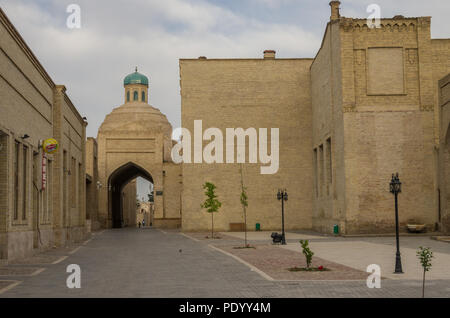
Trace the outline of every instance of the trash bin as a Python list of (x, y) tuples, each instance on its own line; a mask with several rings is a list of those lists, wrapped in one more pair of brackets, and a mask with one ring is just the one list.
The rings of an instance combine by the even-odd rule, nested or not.
[(335, 234), (339, 234), (339, 227), (336, 223), (333, 227), (333, 233)]
[(256, 227), (255, 225), (256, 231), (260, 231), (260, 223), (256, 223)]

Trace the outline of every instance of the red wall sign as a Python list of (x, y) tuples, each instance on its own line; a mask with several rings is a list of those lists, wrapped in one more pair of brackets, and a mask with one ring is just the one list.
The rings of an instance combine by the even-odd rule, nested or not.
[(47, 179), (47, 159), (45, 154), (43, 151), (42, 156), (42, 190), (44, 190), (46, 189)]

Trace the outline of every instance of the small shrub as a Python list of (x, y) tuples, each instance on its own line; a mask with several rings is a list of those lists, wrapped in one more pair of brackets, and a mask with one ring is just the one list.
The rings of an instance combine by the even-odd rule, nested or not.
[(432, 265), (431, 261), (433, 257), (433, 254), (430, 248), (425, 248), (421, 246), (420, 246), (418, 251), (416, 253), (424, 270), (423, 275), (422, 298), (423, 296), (424, 298), (425, 288), (425, 273), (430, 270)]
[(309, 241), (307, 240), (301, 240), (299, 241), (302, 247), (302, 253), (305, 255), (307, 268), (309, 269), (312, 262), (312, 258), (314, 254), (310, 249), (309, 246)]

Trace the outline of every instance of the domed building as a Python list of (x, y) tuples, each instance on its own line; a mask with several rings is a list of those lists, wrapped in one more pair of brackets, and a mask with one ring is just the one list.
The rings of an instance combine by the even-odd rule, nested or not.
[[(98, 131), (97, 141), (98, 145), (98, 172), (100, 184), (98, 219), (102, 227), (112, 227), (116, 228), (135, 225), (136, 220), (136, 184), (132, 182), (138, 177), (142, 177), (152, 183), (154, 187), (154, 227), (177, 227), (180, 223), (180, 215), (181, 167), (171, 162), (172, 128), (165, 115), (158, 109), (148, 104), (149, 97), (148, 93), (149, 83), (148, 77), (138, 72), (136, 67), (135, 72), (128, 75), (124, 78), (124, 104), (114, 109), (105, 119)], [(170, 197), (170, 202), (165, 198)]]

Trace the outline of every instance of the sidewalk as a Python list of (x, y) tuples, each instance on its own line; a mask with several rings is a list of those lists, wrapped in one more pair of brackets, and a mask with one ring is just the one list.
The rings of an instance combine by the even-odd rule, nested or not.
[[(297, 242), (301, 239), (310, 241), (310, 248), (314, 252), (314, 256), (327, 261), (343, 265), (354, 269), (360, 271), (366, 272), (367, 266), (371, 264), (378, 264), (381, 268), (381, 275), (386, 278), (400, 280), (422, 280), (423, 270), (416, 255), (416, 252), (419, 246), (431, 246), (433, 253), (432, 267), (431, 271), (427, 272), (427, 279), (450, 279), (450, 243), (432, 240), (427, 236), (405, 236), (401, 238), (401, 243), (400, 250), (404, 274), (394, 274), (395, 262), (395, 239), (383, 237), (336, 237), (319, 235), (286, 232), (287, 245), (281, 247), (302, 254), (301, 245)], [(257, 241), (261, 244), (271, 244), (270, 236), (271, 232), (265, 231), (259, 232), (247, 232), (247, 239), (250, 241)], [(244, 239), (244, 232), (222, 232), (221, 235), (233, 237), (237, 239)]]
[[(409, 248), (401, 248), (401, 257), (404, 274), (394, 274), (395, 262), (395, 246), (358, 241), (351, 242), (311, 242), (310, 247), (315, 256), (360, 270), (365, 272), (368, 265), (373, 264), (380, 265), (382, 277), (386, 277), (392, 279), (422, 279), (423, 270), (416, 255), (416, 250)], [(450, 279), (450, 254), (433, 252), (432, 269), (427, 274), (427, 279)], [(300, 244), (292, 243), (288, 243), (284, 248), (302, 253)]]

